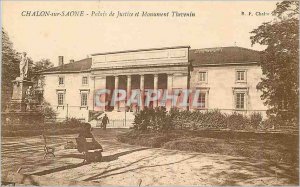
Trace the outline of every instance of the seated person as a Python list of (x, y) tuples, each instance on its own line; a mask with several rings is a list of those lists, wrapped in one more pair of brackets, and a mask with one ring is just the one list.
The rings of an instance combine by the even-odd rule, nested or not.
[[(78, 137), (79, 141), (84, 142), (86, 141), (86, 138), (91, 138), (92, 140), (92, 142), (87, 144), (87, 150), (103, 149), (102, 148), (102, 147), (95, 139), (92, 133), (91, 132), (92, 129), (90, 124), (88, 123), (84, 123)], [(83, 146), (79, 145), (78, 146), (78, 150), (79, 152), (83, 152)]]

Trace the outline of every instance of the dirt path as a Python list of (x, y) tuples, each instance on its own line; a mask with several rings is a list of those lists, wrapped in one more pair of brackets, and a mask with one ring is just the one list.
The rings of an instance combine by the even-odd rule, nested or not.
[(53, 136), (48, 139), (56, 148), (56, 157), (43, 160), (43, 146), (41, 137), (19, 138), (2, 138), (2, 172), (15, 171), (21, 166), (23, 167), (21, 173), (34, 174), (34, 175), (51, 177), (56, 180), (100, 181), (102, 184), (121, 185), (137, 185), (141, 182), (141, 186), (156, 185), (286, 185), (297, 184), (297, 179), (289, 175), (290, 171), (290, 167), (282, 164), (278, 165), (274, 163), (266, 161), (251, 160), (247, 158), (221, 155), (186, 152), (161, 149), (146, 148), (142, 147), (123, 144), (116, 141), (116, 134), (124, 132), (124, 130), (114, 130), (110, 129), (103, 133), (103, 131), (95, 130), (94, 134), (104, 147), (103, 158), (103, 162), (82, 165), (82, 155), (75, 150), (65, 150), (63, 147), (68, 140), (73, 140), (76, 135), (58, 136)]

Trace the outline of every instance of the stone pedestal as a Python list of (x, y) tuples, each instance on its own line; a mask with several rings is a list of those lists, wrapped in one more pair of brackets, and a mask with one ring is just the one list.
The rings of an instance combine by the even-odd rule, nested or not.
[(27, 104), (25, 100), (26, 98), (26, 91), (28, 88), (28, 87), (33, 85), (33, 82), (26, 80), (21, 80), (17, 78), (16, 80), (12, 81), (13, 83), (13, 91), (12, 98), (9, 104), (9, 111), (25, 112), (26, 110), (26, 104)]
[(36, 110), (31, 106), (35, 103), (29, 99), (26, 98), (26, 91), (29, 87), (33, 85), (33, 82), (27, 80), (23, 80), (19, 78), (15, 79), (17, 80), (12, 81), (13, 83), (13, 92), (11, 101), (9, 103), (8, 107), (6, 111), (1, 113), (2, 118), (3, 122), (3, 125), (27, 125), (38, 124), (42, 124), (44, 119), (42, 113)]

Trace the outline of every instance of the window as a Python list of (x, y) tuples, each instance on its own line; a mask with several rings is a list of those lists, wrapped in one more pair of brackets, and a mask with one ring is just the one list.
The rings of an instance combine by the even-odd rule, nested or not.
[(81, 106), (87, 106), (87, 103), (88, 93), (81, 93)]
[(197, 88), (192, 102), (193, 104), (193, 108), (196, 109), (208, 109), (208, 106), (209, 90), (211, 88), (207, 87), (203, 87), (201, 88)]
[(245, 93), (236, 93), (236, 100), (235, 105), (236, 109), (245, 109)]
[(89, 77), (86, 76), (82, 77), (82, 85), (88, 85), (88, 78)]
[(64, 77), (59, 77), (59, 85), (64, 85)]
[(241, 86), (239, 87), (233, 87), (233, 103), (232, 107), (236, 109), (237, 110), (247, 110), (248, 105), (248, 101), (249, 87)]
[(58, 105), (64, 105), (64, 93), (58, 93)]
[(199, 72), (199, 81), (202, 82), (206, 82), (207, 81), (206, 76), (207, 76), (207, 72)]
[(236, 71), (236, 78), (237, 82), (245, 82), (246, 80), (246, 71), (244, 70), (240, 70)]
[(205, 108), (206, 107), (205, 102), (206, 104), (206, 94), (204, 93), (200, 93), (199, 98), (198, 97), (199, 108)]

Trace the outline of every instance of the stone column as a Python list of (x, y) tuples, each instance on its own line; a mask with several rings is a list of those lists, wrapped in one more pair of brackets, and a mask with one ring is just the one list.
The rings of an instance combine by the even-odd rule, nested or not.
[[(119, 87), (119, 77), (117, 76), (115, 76), (115, 89), (116, 91)], [(114, 109), (115, 111), (119, 111), (119, 102), (118, 100), (115, 104)]]
[(143, 110), (144, 108), (144, 76), (142, 73), (140, 76), (140, 86), (141, 96), (142, 102), (140, 104), (140, 110)]
[(173, 74), (168, 74), (167, 77), (167, 87), (168, 91), (172, 91), (173, 85)]
[(105, 103), (107, 99), (105, 94), (102, 93), (101, 95), (95, 95), (99, 91), (106, 89), (106, 77), (104, 76), (95, 76), (94, 78), (94, 110), (97, 111), (105, 111), (106, 107), (104, 106), (100, 106), (100, 102), (104, 104)]
[[(154, 91), (156, 94), (157, 96), (158, 86), (158, 74), (155, 74), (154, 77)], [(153, 106), (154, 108), (158, 106), (158, 101), (156, 100), (154, 101), (153, 102)]]
[[(130, 98), (131, 94), (131, 75), (127, 75), (127, 93), (126, 91), (127, 97), (127, 102)], [(129, 112), (130, 110), (130, 106), (128, 106), (129, 108)]]
[[(172, 94), (173, 84), (173, 74), (168, 74), (167, 77), (167, 88), (168, 94)], [(166, 108), (168, 112), (171, 108), (172, 106), (172, 102), (170, 99), (168, 102), (167, 100), (166, 107)]]

